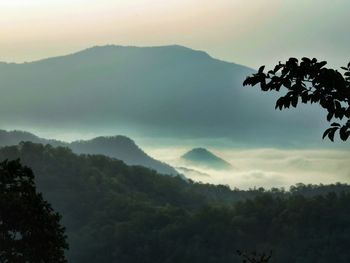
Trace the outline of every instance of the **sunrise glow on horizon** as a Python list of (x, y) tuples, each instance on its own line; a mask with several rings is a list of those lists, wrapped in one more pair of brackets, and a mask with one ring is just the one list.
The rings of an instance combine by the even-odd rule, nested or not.
[[(177, 44), (206, 51), (214, 57), (258, 68), (261, 63), (273, 63), (291, 56), (315, 56), (329, 61), (332, 65), (341, 66), (349, 59), (342, 54), (349, 53), (350, 36), (348, 27), (342, 23), (342, 16), (345, 20), (350, 6), (349, 1), (341, 0), (330, 3), (326, 1), (302, 1), (296, 6), (295, 2), (272, 0), (268, 1), (218, 0), (220, 1), (196, 0), (161, 1), (157, 0), (114, 1), (108, 0), (77, 0), (73, 1), (63, 0), (13, 0), (0, 2), (0, 23), (1, 27), (0, 44), (0, 61), (11, 62), (25, 62), (75, 52), (92, 46), (109, 44), (147, 46)], [(318, 25), (322, 21), (322, 26)]]

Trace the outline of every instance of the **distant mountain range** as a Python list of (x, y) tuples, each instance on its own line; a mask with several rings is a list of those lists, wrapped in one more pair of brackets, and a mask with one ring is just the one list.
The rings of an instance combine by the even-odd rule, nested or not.
[(10, 131), (0, 130), (0, 147), (15, 145), (23, 141), (28, 141), (36, 143), (47, 144), (55, 146), (64, 146), (73, 150), (73, 152), (80, 154), (82, 153), (87, 154), (99, 154), (115, 158), (124, 162), (129, 165), (138, 165), (153, 169), (162, 174), (173, 175), (173, 176), (178, 174), (174, 168), (149, 156), (141, 149), (137, 146), (133, 140), (125, 136), (99, 137), (85, 141), (75, 141), (71, 143), (67, 143), (61, 141), (44, 139), (27, 132), (21, 131)]
[(181, 158), (182, 160), (191, 165), (218, 170), (223, 170), (232, 169), (232, 168), (231, 164), (219, 157), (215, 155), (206, 149), (204, 148), (195, 148), (182, 155)]
[(63, 130), (83, 132), (92, 131), (96, 133), (113, 131), (133, 137), (180, 138), (226, 138), (238, 144), (249, 145), (268, 145), (277, 144), (285, 146), (315, 142), (320, 143), (324, 125), (324, 118), (317, 107), (303, 111), (303, 107), (281, 113), (274, 110), (276, 95), (263, 93), (257, 88), (242, 88), (242, 81), (255, 70), (247, 67), (214, 59), (206, 53), (179, 46), (145, 47), (112, 46), (92, 47), (70, 55), (21, 64), (7, 63), (0, 63), (1, 94), (0, 99), (0, 128), (9, 127), (23, 127), (41, 129), (56, 129), (58, 134)]

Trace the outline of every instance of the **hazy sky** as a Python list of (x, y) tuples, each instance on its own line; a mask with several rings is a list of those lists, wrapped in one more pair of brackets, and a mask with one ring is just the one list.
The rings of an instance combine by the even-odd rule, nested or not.
[(204, 0), (0, 0), (0, 61), (18, 62), (35, 60), (41, 58), (74, 52), (95, 45), (113, 44), (146, 46), (157, 45), (178, 44), (206, 51), (215, 57), (255, 67), (261, 64), (271, 64), (291, 56), (315, 56), (337, 66), (343, 65), (350, 60), (350, 31), (348, 16), (350, 5), (350, 0)]

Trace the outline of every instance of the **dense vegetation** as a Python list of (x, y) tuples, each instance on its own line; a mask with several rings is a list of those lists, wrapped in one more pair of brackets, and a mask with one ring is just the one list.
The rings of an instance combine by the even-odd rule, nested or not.
[(176, 263), (180, 262), (221, 263), (242, 262), (235, 250), (250, 251), (273, 251), (273, 262), (350, 262), (350, 255), (348, 248), (350, 241), (350, 187), (346, 185), (318, 186), (296, 185), (288, 191), (277, 189), (268, 190), (260, 189), (247, 191), (231, 190), (226, 186), (214, 186), (187, 182), (180, 178), (175, 178), (159, 175), (154, 171), (138, 166), (127, 166), (123, 162), (100, 155), (75, 155), (67, 148), (29, 143), (22, 143), (18, 146), (5, 147), (0, 150), (0, 160), (20, 158), (24, 164), (31, 166), (37, 176), (36, 181), (38, 188), (44, 193), (44, 197), (63, 215), (63, 223), (67, 230), (70, 246), (68, 257), (70, 262)]
[(58, 213), (54, 212), (49, 203), (44, 200), (41, 194), (37, 193), (35, 185), (33, 172), (27, 167), (23, 167), (18, 160), (8, 161), (0, 162), (0, 262), (5, 263), (21, 262), (32, 263), (49, 262), (62, 263), (66, 262), (64, 251), (68, 247), (64, 233), (65, 229), (60, 224), (61, 217)]

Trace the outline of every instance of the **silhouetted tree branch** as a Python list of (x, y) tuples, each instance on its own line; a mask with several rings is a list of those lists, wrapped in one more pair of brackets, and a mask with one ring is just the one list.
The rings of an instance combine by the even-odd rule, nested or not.
[(318, 103), (328, 112), (327, 119), (330, 123), (331, 119), (336, 119), (324, 133), (323, 138), (327, 137), (334, 142), (334, 134), (339, 131), (340, 138), (345, 141), (349, 138), (350, 134), (350, 63), (345, 67), (340, 68), (346, 72), (342, 74), (336, 70), (324, 67), (328, 63), (324, 61), (318, 62), (316, 59), (302, 58), (300, 64), (297, 58), (291, 58), (285, 63), (280, 63), (271, 70), (264, 72), (265, 66), (260, 67), (257, 73), (247, 77), (243, 84), (254, 86), (259, 83), (262, 91), (279, 91), (282, 87), (286, 89), (287, 93), (279, 98), (276, 103), (276, 108), (282, 109), (291, 107), (297, 107), (299, 102), (306, 103)]

